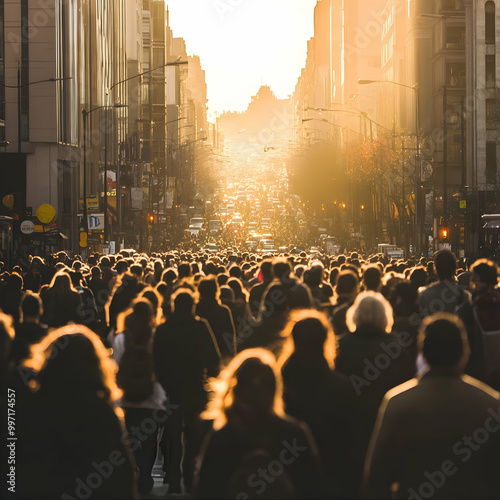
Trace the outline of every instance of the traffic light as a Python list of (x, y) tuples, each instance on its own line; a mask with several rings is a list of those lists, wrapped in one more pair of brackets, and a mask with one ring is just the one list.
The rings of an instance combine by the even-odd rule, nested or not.
[(449, 241), (449, 230), (447, 227), (443, 227), (441, 228), (440, 229), (440, 240), (443, 241)]
[(154, 216), (153, 214), (149, 214), (148, 218), (148, 222), (151, 224), (155, 223), (154, 222)]

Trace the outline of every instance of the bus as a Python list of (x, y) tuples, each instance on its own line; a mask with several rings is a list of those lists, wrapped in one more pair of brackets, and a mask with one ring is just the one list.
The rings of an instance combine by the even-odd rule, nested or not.
[(481, 218), (484, 225), (482, 227), (482, 240), (480, 243), (481, 250), (483, 255), (498, 261), (500, 257), (500, 214), (483, 214)]
[(13, 218), (6, 216), (0, 216), (0, 261), (3, 261), (9, 270), (12, 265), (12, 261), (14, 249), (13, 222)]

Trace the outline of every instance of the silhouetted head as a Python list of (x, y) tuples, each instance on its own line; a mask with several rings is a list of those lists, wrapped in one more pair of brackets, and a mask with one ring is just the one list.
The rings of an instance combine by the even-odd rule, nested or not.
[(421, 287), (425, 286), (427, 283), (428, 275), (426, 270), (423, 266), (418, 266), (411, 271), (410, 277), (410, 281), (414, 289), (417, 290)]
[(179, 280), (183, 280), (182, 279), (190, 276), (191, 274), (191, 267), (189, 263), (187, 262), (183, 262), (178, 265), (178, 276)]
[(235, 299), (235, 295), (233, 289), (227, 285), (224, 285), (220, 287), (220, 300), (225, 303), (228, 302), (234, 302)]
[(212, 276), (202, 279), (199, 283), (198, 288), (198, 292), (200, 296), (200, 300), (218, 300), (218, 283), (216, 279)]
[(188, 289), (184, 288), (180, 288), (177, 292), (172, 295), (172, 305), (174, 313), (180, 315), (192, 315), (194, 306), (194, 295), (192, 291)]
[(273, 277), (273, 265), (271, 260), (267, 259), (266, 259), (261, 262), (260, 269), (261, 270), (264, 282), (268, 282), (272, 281)]
[(155, 312), (149, 300), (141, 298), (134, 301), (131, 307), (127, 310), (119, 315), (117, 319), (117, 332), (124, 332), (127, 343), (135, 345), (146, 345), (150, 342), (156, 317)]
[(71, 280), (68, 274), (64, 271), (58, 271), (54, 276), (51, 283), (51, 288), (56, 290), (64, 294), (72, 292), (76, 292), (72, 285)]
[(163, 302), (163, 298), (154, 288), (148, 287), (141, 292), (140, 297), (141, 297), (149, 301), (152, 307), (153, 313), (155, 320), (155, 324), (158, 324), (161, 318), (159, 316)]
[(287, 279), (292, 271), (291, 265), (289, 261), (285, 259), (276, 259), (273, 263), (273, 273), (275, 278), (281, 281), (283, 281)]
[(283, 415), (282, 386), (281, 374), (278, 368), (274, 355), (269, 351), (260, 348), (244, 350), (231, 360), (227, 367), (221, 371), (219, 377), (211, 382), (215, 395), (209, 404), (207, 411), (203, 413), (204, 418), (214, 419), (214, 429), (219, 429), (228, 421), (235, 421), (252, 423), (272, 414)]
[(357, 275), (353, 271), (349, 270), (342, 270), (337, 277), (335, 291), (338, 296), (354, 296), (358, 293), (359, 285), (359, 279)]
[(419, 347), (424, 357), (431, 368), (455, 368), (460, 371), (464, 369), (470, 354), (466, 331), (461, 320), (457, 317), (448, 313), (439, 313), (428, 317), (423, 321), (419, 335)]
[(24, 295), (21, 301), (20, 308), (20, 320), (21, 322), (29, 320), (38, 320), (42, 316), (43, 312), (43, 307), (42, 302), (39, 295), (28, 291)]
[(381, 284), (382, 278), (382, 274), (378, 265), (371, 265), (366, 267), (363, 273), (363, 282), (365, 290), (370, 291), (379, 291)]
[(38, 372), (37, 383), (41, 395), (47, 396), (61, 404), (74, 405), (77, 401), (79, 406), (93, 399), (102, 399), (112, 406), (117, 399), (121, 396), (121, 392), (116, 385), (115, 379), (116, 367), (98, 336), (87, 328), (81, 325), (68, 325), (53, 331), (32, 348), (32, 356), (24, 363), (30, 368)]
[(327, 361), (330, 367), (333, 368), (336, 351), (333, 330), (331, 324), (323, 313), (312, 309), (294, 311), (283, 330), (282, 335), (286, 340), (284, 351), (280, 358), (280, 365), (285, 364), (288, 358), (293, 354), (294, 358), (306, 363), (312, 363), (319, 362), (323, 359)]
[(481, 259), (476, 261), (471, 268), (472, 275), (472, 279), (476, 287), (477, 288), (493, 286), (498, 286), (498, 266), (492, 261), (485, 259)]
[(240, 299), (246, 300), (247, 298), (247, 293), (242, 284), (240, 280), (237, 278), (232, 277), (228, 280), (227, 285), (228, 286), (234, 291), (235, 297), (235, 298)]
[(440, 281), (447, 280), (451, 280), (454, 278), (457, 266), (456, 256), (449, 250), (442, 250), (437, 252), (434, 260), (436, 272), (438, 277)]

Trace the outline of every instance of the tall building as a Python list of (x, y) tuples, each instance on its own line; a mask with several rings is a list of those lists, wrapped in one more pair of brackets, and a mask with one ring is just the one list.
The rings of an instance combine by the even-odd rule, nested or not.
[[(473, 228), (479, 226), (481, 213), (500, 213), (500, 198), (499, 194), (500, 178), (499, 162), (500, 158), (500, 104), (499, 91), (500, 71), (500, 2), (489, 0), (464, 0), (466, 23), (466, 65), (465, 72), (466, 84), (465, 117), (466, 141), (466, 183), (464, 187), (466, 191), (468, 225)], [(467, 243), (476, 247), (482, 244), (479, 234), (473, 230)]]
[(36, 223), (35, 233), (18, 240), (32, 252), (42, 252), (42, 228), (34, 217), (38, 206), (49, 203), (55, 210), (55, 218), (48, 228), (49, 233), (45, 239), (46, 248), (54, 250), (68, 245), (67, 241), (78, 241), (77, 208), (79, 181), (81, 118), (81, 105), (87, 85), (82, 77), (85, 65), (85, 56), (82, 51), (86, 38), (86, 27), (80, 12), (85, 2), (60, 2), (53, 0), (42, 3), (32, 0), (0, 0), (0, 118), (6, 125), (0, 128), (0, 141), (7, 141), (0, 148), (0, 197), (13, 194), (14, 202), (12, 210), (2, 209), (19, 221), (32, 220)]

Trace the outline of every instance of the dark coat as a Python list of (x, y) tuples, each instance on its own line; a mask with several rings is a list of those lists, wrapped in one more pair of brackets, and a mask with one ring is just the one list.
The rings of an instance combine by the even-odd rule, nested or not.
[[(69, 400), (58, 395), (35, 394), (29, 407), (24, 400), (19, 431), (23, 434), (17, 453), (19, 459), (17, 471), (17, 487), (16, 492), (20, 498), (61, 498), (66, 494), (77, 498), (81, 496), (91, 499), (100, 498), (136, 498), (135, 473), (135, 463), (128, 446), (123, 424), (108, 403), (99, 398), (83, 400), (71, 395)], [(100, 475), (96, 469), (96, 465), (102, 467)], [(94, 480), (97, 475), (101, 481)]]
[(379, 406), (386, 392), (413, 377), (415, 373), (415, 364), (410, 354), (398, 341), (397, 337), (379, 330), (372, 327), (363, 327), (352, 333), (348, 333), (339, 340), (337, 355), (335, 362), (336, 370), (345, 375), (348, 379), (355, 399), (354, 418), (357, 431), (357, 457), (360, 476), (369, 441), (376, 419)]
[(324, 359), (313, 362), (305, 362), (292, 355), (285, 364), (282, 370), (284, 389), (285, 412), (308, 425), (318, 446), (319, 452), (323, 465), (327, 482), (328, 494), (345, 497), (354, 495), (357, 491), (353, 476), (354, 457), (353, 453), (354, 449), (353, 408), (354, 403), (352, 392), (347, 379), (336, 371), (332, 371)]
[(414, 379), (392, 390), (386, 395), (382, 404), (367, 459), (365, 482), (366, 491), (371, 497), (380, 498), (393, 497), (390, 492), (392, 483), (398, 483), (398, 491), (395, 498), (423, 498), (420, 492), (423, 483), (427, 482), (429, 486), (422, 490), (428, 499), (432, 488), (432, 498), (497, 498), (500, 490), (500, 456), (498, 452), (500, 444), (500, 417), (499, 394), (480, 382), (468, 376), (459, 376), (448, 370), (431, 370), (419, 380)]
[(176, 404), (184, 404), (198, 411), (202, 410), (207, 400), (205, 385), (207, 377), (218, 375), (220, 356), (213, 334), (205, 321), (190, 315), (175, 313), (156, 329), (153, 345), (153, 354), (157, 378), (172, 402)]
[[(317, 498), (322, 489), (322, 473), (319, 459), (314, 441), (306, 426), (289, 417), (282, 418), (272, 415), (251, 424), (228, 424), (218, 431), (209, 436), (201, 453), (201, 464), (197, 487), (197, 498), (243, 498), (237, 493), (247, 493), (248, 498), (289, 498)], [(264, 480), (257, 473), (261, 467), (266, 470), (269, 481)], [(275, 462), (277, 467), (270, 468)]]
[(232, 315), (230, 309), (226, 306), (214, 300), (202, 299), (196, 306), (195, 312), (198, 316), (207, 320), (215, 337), (223, 359), (234, 356), (235, 352), (236, 336), (235, 328)]

